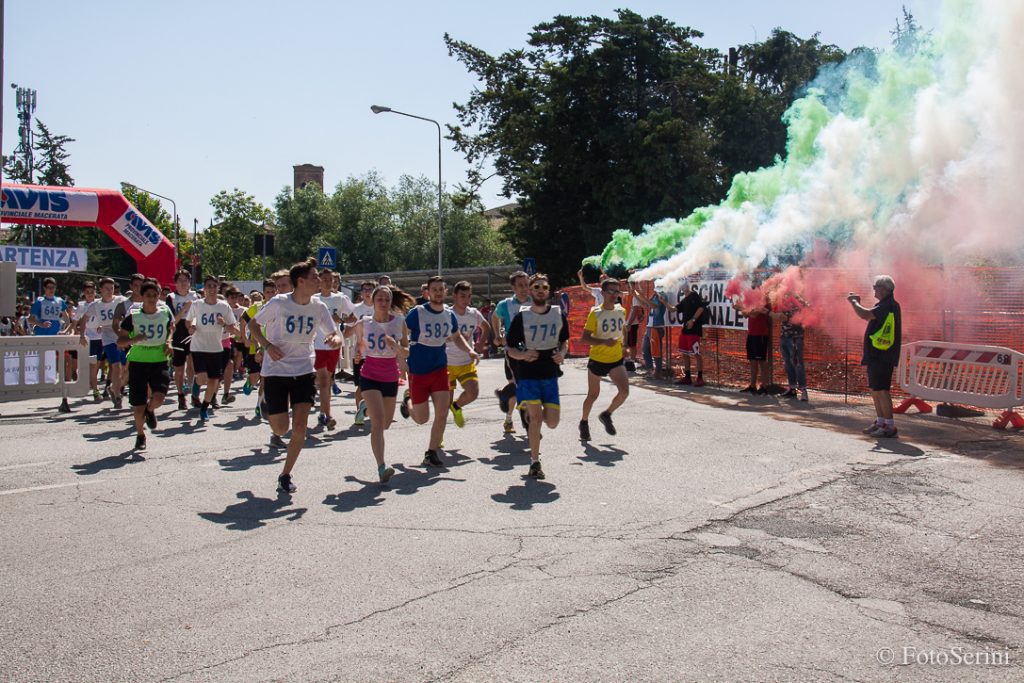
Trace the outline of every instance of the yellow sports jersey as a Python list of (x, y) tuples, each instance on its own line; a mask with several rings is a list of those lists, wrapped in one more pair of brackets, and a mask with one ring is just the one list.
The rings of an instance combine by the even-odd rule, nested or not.
[[(251, 305), (245, 312), (245, 314), (249, 320), (253, 320), (258, 312), (262, 307), (265, 302), (260, 301)], [(250, 337), (251, 341), (248, 348), (250, 355), (254, 355), (258, 352), (259, 348), (255, 340)], [(247, 323), (239, 323), (243, 325)]]
[(589, 353), (589, 359), (603, 363), (615, 363), (623, 358), (622, 338), (625, 321), (625, 311), (621, 305), (616, 304), (612, 310), (596, 307), (589, 312), (584, 329), (599, 339), (613, 339), (617, 341), (614, 346), (598, 345), (591, 345)]

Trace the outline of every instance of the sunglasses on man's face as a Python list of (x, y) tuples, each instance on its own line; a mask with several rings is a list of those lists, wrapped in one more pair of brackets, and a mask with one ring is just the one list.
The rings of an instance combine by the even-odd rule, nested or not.
[(539, 290), (549, 290), (551, 286), (547, 285), (531, 285), (532, 289)]

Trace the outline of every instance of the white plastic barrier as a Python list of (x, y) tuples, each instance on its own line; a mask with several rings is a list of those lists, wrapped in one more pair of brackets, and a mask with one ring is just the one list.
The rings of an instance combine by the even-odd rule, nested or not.
[(900, 385), (912, 398), (903, 402), (895, 411), (904, 412), (913, 405), (923, 412), (930, 412), (931, 408), (924, 400), (940, 401), (992, 409), (1004, 409), (1004, 413), (992, 425), (1000, 429), (1011, 423), (1018, 429), (1024, 426), (1024, 418), (1012, 411), (1012, 407), (1024, 405), (1022, 370), (1024, 366), (1024, 354), (1004, 347), (962, 344), (949, 342), (919, 341), (902, 347), (899, 374)]
[[(89, 389), (88, 356), (88, 345), (82, 345), (78, 336), (59, 335), (49, 336), (0, 337), (0, 363), (4, 366), (0, 383), (0, 402), (55, 397), (62, 397), (61, 412), (68, 412), (67, 398), (85, 396)], [(78, 382), (65, 382), (65, 351), (78, 351), (80, 360)]]

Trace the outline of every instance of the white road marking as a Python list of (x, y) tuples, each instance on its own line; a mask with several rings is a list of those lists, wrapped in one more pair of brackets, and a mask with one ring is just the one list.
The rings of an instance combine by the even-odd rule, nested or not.
[(21, 468), (33, 467), (46, 465), (51, 463), (54, 461), (42, 461), (44, 462), (39, 462), (16, 464), (12, 465), (0, 466), (0, 471)]
[(8, 490), (0, 491), (0, 496), (31, 492), (54, 489), (64, 488), (99, 483), (105, 480), (87, 480), (89, 481), (74, 482), (70, 483), (46, 485)]

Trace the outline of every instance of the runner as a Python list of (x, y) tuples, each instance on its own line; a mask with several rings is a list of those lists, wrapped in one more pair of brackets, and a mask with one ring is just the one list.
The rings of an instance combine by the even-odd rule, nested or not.
[(510, 324), (506, 338), (507, 353), (518, 362), (516, 391), (520, 410), (527, 412), (527, 429), (532, 461), (527, 476), (538, 479), (545, 479), (540, 460), (540, 444), (542, 423), (553, 429), (558, 425), (560, 417), (560, 402), (558, 385), (559, 365), (563, 362), (569, 334), (568, 322), (559, 307), (548, 304), (550, 285), (546, 275), (538, 273), (529, 278), (532, 305), (516, 315)]
[(601, 284), (602, 304), (593, 308), (588, 314), (582, 337), (583, 343), (590, 344), (588, 367), (588, 393), (583, 403), (579, 432), (581, 441), (589, 441), (591, 437), (588, 420), (591, 409), (600, 394), (602, 377), (608, 377), (615, 385), (617, 392), (607, 409), (599, 414), (598, 418), (609, 435), (615, 435), (616, 431), (612, 419), (612, 414), (629, 396), (629, 382), (623, 359), (623, 341), (625, 326), (625, 310), (617, 302), (621, 289), (619, 281), (608, 277)]
[[(225, 328), (222, 339), (223, 359), (224, 367), (222, 385), (222, 400), (225, 405), (235, 401), (235, 396), (230, 393), (231, 386), (235, 378), (236, 371), (242, 367), (240, 363), (236, 363), (237, 338), (240, 333), (237, 325), (232, 332)], [(238, 305), (241, 298), (241, 291), (231, 285), (226, 291), (224, 300), (228, 305), (237, 323), (240, 315), (244, 310)], [(213, 405), (215, 409), (219, 407), (215, 397)]]
[(34, 336), (52, 336), (60, 334), (64, 326), (70, 325), (71, 320), (68, 306), (63, 298), (55, 296), (56, 288), (56, 280), (51, 277), (45, 277), (42, 283), (43, 295), (37, 298), (31, 307), (28, 322), (35, 326), (33, 332)]
[[(529, 277), (524, 271), (516, 271), (510, 275), (509, 280), (515, 295), (498, 302), (491, 320), (491, 326), (495, 333), (495, 344), (499, 347), (506, 347), (505, 337), (512, 320), (522, 307), (530, 305), (531, 300), (530, 295)], [(505, 414), (504, 431), (507, 435), (516, 431), (511, 417), (516, 406), (516, 362), (505, 353), (504, 367), (507, 383), (505, 387), (495, 391), (501, 411)]]
[[(447, 348), (449, 386), (452, 400), (451, 409), (455, 424), (461, 428), (465, 423), (463, 409), (479, 396), (479, 380), (476, 363), (460, 348), (454, 342), (448, 341)], [(452, 310), (456, 317), (459, 333), (467, 342), (472, 347), (477, 331), (481, 331), (485, 340), (490, 338), (490, 326), (480, 311), (469, 305), (472, 297), (472, 285), (467, 281), (460, 281), (455, 286), (453, 292), (453, 305)], [(456, 401), (455, 394), (457, 383), (461, 383), (463, 391)]]
[(357, 323), (345, 328), (345, 336), (356, 336), (358, 346), (357, 355), (363, 359), (358, 372), (359, 391), (365, 406), (358, 409), (369, 413), (371, 424), (371, 449), (378, 468), (378, 475), (381, 483), (386, 483), (395, 473), (394, 467), (386, 465), (384, 458), (384, 433), (393, 421), (398, 390), (399, 362), (408, 356), (408, 332), (403, 318), (392, 311), (393, 298), (391, 289), (385, 286), (378, 286), (370, 290), (368, 297), (373, 303), (373, 313), (360, 315)]
[(108, 364), (108, 379), (110, 383), (109, 395), (112, 400), (114, 408), (118, 409), (122, 407), (123, 388), (127, 379), (125, 366), (127, 362), (126, 353), (118, 346), (119, 332), (112, 325), (116, 309), (120, 307), (125, 299), (114, 294), (114, 279), (105, 276), (99, 280), (100, 296), (85, 312), (80, 323), (86, 326), (95, 325), (99, 331), (102, 354)]
[(206, 392), (200, 404), (200, 420), (205, 421), (209, 419), (211, 405), (215, 399), (225, 367), (225, 354), (222, 339), (225, 332), (237, 331), (234, 315), (228, 303), (218, 298), (218, 278), (208, 275), (204, 280), (203, 299), (193, 302), (187, 311), (186, 318), (190, 325), (191, 339), (190, 347), (196, 374), (192, 390), (193, 404), (197, 403), (201, 385), (206, 384)]
[(474, 364), (479, 357), (458, 330), (458, 322), (453, 312), (444, 306), (447, 289), (443, 276), (437, 275), (428, 279), (428, 302), (415, 307), (405, 318), (410, 337), (410, 349), (408, 360), (410, 390), (403, 399), (403, 417), (410, 415), (417, 424), (425, 424), (430, 417), (428, 399), (434, 404), (434, 417), (423, 465), (437, 467), (443, 466), (438, 452), (442, 443), (451, 399), (449, 388), (446, 343), (451, 341), (468, 354)]
[[(314, 340), (316, 383), (319, 396), (320, 412), (317, 423), (332, 431), (336, 426), (336, 421), (331, 414), (332, 385), (340, 356), (340, 348), (327, 346), (326, 335), (318, 330)], [(334, 272), (324, 269), (319, 276), (319, 293), (313, 296), (313, 300), (323, 303), (327, 308), (335, 324), (335, 332), (339, 330), (338, 325), (347, 320), (351, 321), (354, 307), (347, 296), (333, 291)]]
[(255, 416), (257, 420), (262, 419), (263, 397), (263, 387), (261, 381), (261, 369), (263, 358), (263, 353), (251, 331), (251, 322), (261, 307), (279, 293), (288, 293), (291, 289), (290, 282), (287, 269), (273, 273), (270, 279), (264, 280), (263, 285), (263, 301), (253, 302), (241, 317), (242, 323), (249, 343), (247, 367), (248, 375), (243, 390), (244, 395), (249, 395), (254, 387), (258, 389), (257, 405), (255, 409)]
[(315, 389), (313, 340), (317, 328), (325, 333), (327, 346), (334, 348), (340, 346), (342, 339), (335, 331), (336, 326), (326, 306), (311, 299), (319, 285), (315, 258), (291, 266), (289, 277), (293, 290), (291, 294), (279, 294), (264, 305), (249, 324), (250, 330), (264, 352), (262, 372), (266, 399), (266, 414), (273, 432), (271, 445), (278, 448), (284, 445), (282, 437), (288, 430), (288, 410), (292, 411), (292, 436), (287, 445), (287, 457), (278, 481), (280, 491), (290, 493), (296, 490), (291, 473), (304, 444), (306, 428)]
[[(361, 353), (362, 346), (357, 344), (353, 360), (353, 372), (356, 389), (355, 393), (356, 411), (354, 421), (354, 426), (364, 426), (367, 414), (367, 406), (362, 394), (360, 379), (364, 359)], [(356, 320), (360, 320), (367, 315), (373, 316), (374, 309), (373, 294), (377, 286), (371, 281), (363, 281), (360, 286), (360, 292), (361, 302), (354, 305), (353, 314)], [(390, 302), (391, 295), (389, 289), (388, 296)]]
[(190, 352), (190, 332), (185, 318), (192, 303), (200, 297), (191, 288), (191, 277), (189, 271), (182, 269), (175, 274), (175, 291), (168, 295), (165, 302), (174, 315), (175, 324), (172, 339), (174, 378), (178, 399), (178, 409), (183, 411), (187, 409), (186, 397), (194, 380), (194, 370)]
[(171, 339), (173, 316), (168, 307), (159, 302), (160, 288), (156, 283), (147, 281), (140, 288), (144, 305), (126, 315), (120, 325), (118, 345), (122, 348), (130, 347), (127, 354), (128, 366), (129, 402), (133, 409), (136, 434), (135, 451), (146, 450), (146, 425), (153, 431), (157, 425), (155, 412), (162, 403), (169, 386), (170, 378), (167, 361), (172, 356)]
[(100, 330), (101, 322), (98, 318), (90, 318), (89, 310), (97, 300), (96, 295), (96, 284), (91, 281), (84, 281), (83, 286), (83, 299), (79, 304), (76, 313), (77, 323), (76, 330), (79, 334), (82, 345), (88, 344), (88, 354), (90, 358), (89, 369), (89, 379), (93, 400), (97, 402), (101, 400), (98, 385), (99, 368), (103, 360), (103, 351), (102, 336)]

